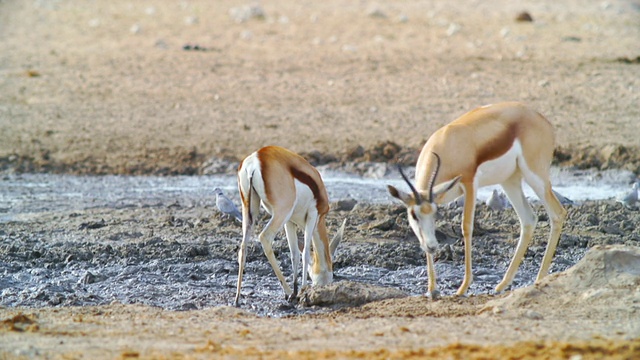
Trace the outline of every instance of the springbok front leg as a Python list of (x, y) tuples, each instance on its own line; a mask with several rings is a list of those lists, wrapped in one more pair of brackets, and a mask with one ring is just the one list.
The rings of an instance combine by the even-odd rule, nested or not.
[(475, 184), (471, 181), (462, 184), (464, 191), (464, 196), (465, 200), (463, 209), (462, 224), (462, 232), (464, 240), (464, 253), (465, 258), (464, 262), (465, 268), (464, 278), (462, 283), (457, 291), (456, 295), (461, 296), (465, 294), (469, 287), (473, 283), (472, 262), (472, 237), (474, 225), (476, 202), (476, 189)]
[(433, 255), (426, 251), (427, 264), (428, 278), (428, 296), (431, 296), (432, 299), (437, 299), (440, 294), (437, 288), (437, 282), (435, 269)]
[(519, 267), (532, 238), (537, 221), (537, 217), (525, 197), (522, 187), (522, 175), (517, 173), (501, 185), (508, 199), (512, 205), (519, 219), (521, 228), (518, 243), (512, 260), (501, 282), (496, 286), (495, 291), (500, 292), (510, 285)]

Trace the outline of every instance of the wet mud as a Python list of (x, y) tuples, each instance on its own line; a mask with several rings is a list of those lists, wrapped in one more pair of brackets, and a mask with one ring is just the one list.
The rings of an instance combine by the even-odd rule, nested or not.
[[(241, 223), (217, 213), (214, 195), (206, 196), (207, 189), (163, 189), (171, 194), (99, 201), (99, 194), (89, 200), (80, 193), (74, 196), (54, 181), (30, 192), (37, 201), (5, 204), (0, 230), (0, 306), (49, 307), (99, 305), (116, 303), (149, 305), (171, 310), (199, 309), (232, 303), (237, 279), (237, 252), (241, 239)], [(425, 257), (408, 225), (404, 208), (390, 199), (388, 203), (375, 204), (355, 200), (334, 202), (327, 221), (330, 232), (335, 231), (344, 218), (348, 219), (344, 239), (338, 249), (334, 267), (336, 281), (346, 281), (388, 288), (411, 295), (425, 294), (427, 281)], [(560, 272), (576, 264), (591, 246), (603, 244), (640, 245), (640, 212), (609, 200), (585, 202), (567, 206), (568, 216), (550, 272)], [(495, 213), (480, 203), (477, 208), (473, 244), (474, 281), (469, 294), (490, 294), (503, 275), (511, 259), (519, 233), (518, 220), (512, 208)], [(327, 307), (309, 303), (293, 304), (284, 300), (284, 295), (258, 243), (252, 242), (248, 248), (247, 264), (242, 290), (241, 307), (260, 315), (279, 316), (328, 311), (341, 306), (360, 305), (347, 302)], [(442, 207), (438, 222), (441, 247), (437, 255), (438, 284), (443, 295), (454, 294), (463, 278), (463, 246), (460, 228), (461, 208)], [(518, 288), (532, 284), (544, 253), (549, 227), (546, 212), (538, 205), (534, 205), (540, 219), (534, 237), (512, 286)], [(282, 232), (277, 238), (274, 248), (283, 270), (291, 282), (291, 269), (286, 240)], [(116, 177), (93, 177), (89, 182), (95, 184), (87, 191), (98, 193), (105, 190)], [(4, 198), (9, 198), (10, 186), (3, 186)], [(5, 185), (17, 178), (4, 177)], [(263, 217), (259, 222), (260, 230), (267, 219)]]

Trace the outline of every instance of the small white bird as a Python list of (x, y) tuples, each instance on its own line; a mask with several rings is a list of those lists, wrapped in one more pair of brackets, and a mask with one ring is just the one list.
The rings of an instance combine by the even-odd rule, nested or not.
[(234, 217), (239, 221), (242, 222), (242, 214), (234, 204), (223, 192), (220, 188), (215, 188), (214, 191), (216, 194), (216, 203), (218, 210), (224, 214)]
[(486, 201), (486, 205), (493, 211), (500, 211), (505, 209), (506, 207), (506, 198), (495, 189), (492, 192), (492, 193), (488, 199)]
[(574, 203), (573, 201), (560, 194), (554, 190), (552, 190), (552, 191), (558, 200), (563, 205), (573, 205)]
[(638, 201), (638, 190), (640, 187), (640, 181), (636, 181), (632, 186), (632, 190), (627, 193), (622, 194), (618, 197), (617, 201), (621, 203), (626, 207), (630, 209), (635, 207), (635, 206)]

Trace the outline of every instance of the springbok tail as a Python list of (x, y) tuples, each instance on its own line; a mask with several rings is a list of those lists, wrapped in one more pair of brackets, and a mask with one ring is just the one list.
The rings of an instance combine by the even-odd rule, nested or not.
[(249, 177), (249, 185), (247, 199), (247, 218), (248, 221), (252, 226), (253, 222), (252, 205), (252, 201), (251, 197), (254, 190), (253, 187), (253, 172)]

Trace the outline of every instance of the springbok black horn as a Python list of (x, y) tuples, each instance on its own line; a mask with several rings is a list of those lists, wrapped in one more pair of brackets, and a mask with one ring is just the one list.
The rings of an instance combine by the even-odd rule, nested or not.
[(436, 178), (438, 174), (441, 162), (439, 155), (434, 152), (432, 152), (433, 154), (436, 158), (436, 166), (434, 172), (433, 172), (428, 184), (429, 193), (429, 197), (428, 201), (432, 203), (434, 199), (433, 192), (433, 186), (434, 188)]
[(422, 201), (422, 199), (419, 193), (416, 189), (412, 184), (404, 173), (401, 166), (399, 165), (398, 164), (398, 169), (402, 177), (408, 185), (412, 191), (414, 195), (416, 203), (416, 204), (420, 204)]

